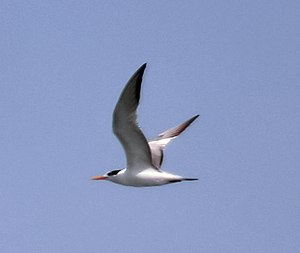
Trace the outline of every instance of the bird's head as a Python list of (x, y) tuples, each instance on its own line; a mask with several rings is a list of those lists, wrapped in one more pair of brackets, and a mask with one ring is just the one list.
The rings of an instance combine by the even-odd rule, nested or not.
[(94, 176), (90, 179), (95, 180), (105, 180), (114, 181), (115, 177), (117, 176), (120, 171), (123, 171), (120, 169), (116, 170), (113, 170), (108, 172), (103, 175)]

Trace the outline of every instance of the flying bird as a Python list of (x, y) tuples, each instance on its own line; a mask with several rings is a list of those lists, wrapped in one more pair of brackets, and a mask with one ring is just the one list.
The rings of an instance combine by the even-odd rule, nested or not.
[(116, 105), (113, 114), (113, 121), (112, 125), (114, 133), (119, 140), (125, 152), (127, 160), (127, 167), (123, 169), (112, 170), (103, 175), (91, 177), (94, 180), (105, 180), (127, 186), (141, 187), (158, 186), (177, 182), (199, 180), (196, 178), (188, 178), (166, 172), (160, 169), (163, 159), (163, 151), (167, 144), (185, 130), (199, 115), (193, 117), (179, 125), (173, 128), (168, 129), (160, 134), (152, 140), (148, 141), (139, 127), (137, 123), (137, 113), (136, 113), (140, 98), (140, 93), (143, 74), (146, 67), (146, 62), (132, 75), (122, 92)]

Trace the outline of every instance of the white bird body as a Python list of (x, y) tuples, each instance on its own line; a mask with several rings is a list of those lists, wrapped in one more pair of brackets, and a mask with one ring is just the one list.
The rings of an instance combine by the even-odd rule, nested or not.
[(187, 178), (169, 173), (161, 170), (160, 169), (163, 159), (163, 151), (165, 147), (171, 140), (175, 138), (189, 126), (199, 115), (195, 116), (174, 128), (169, 129), (158, 135), (158, 137), (148, 142), (137, 123), (136, 111), (139, 103), (142, 78), (146, 65), (144, 63), (133, 75), (128, 82), (122, 92), (114, 110), (113, 115), (113, 131), (121, 143), (125, 152), (127, 160), (127, 168), (119, 170), (115, 170), (108, 172), (102, 176), (95, 176), (91, 178), (94, 180), (107, 180), (122, 185), (140, 187), (157, 186), (176, 182), (198, 180), (195, 178)]
[(173, 183), (181, 181), (184, 179), (183, 177), (162, 171), (158, 171), (158, 170), (152, 168), (148, 168), (141, 171), (137, 173), (133, 173), (129, 170), (125, 169), (121, 170), (118, 174), (118, 176), (112, 177), (108, 177), (107, 180), (108, 180), (115, 183), (128, 186), (144, 187), (151, 186), (158, 186), (174, 182)]

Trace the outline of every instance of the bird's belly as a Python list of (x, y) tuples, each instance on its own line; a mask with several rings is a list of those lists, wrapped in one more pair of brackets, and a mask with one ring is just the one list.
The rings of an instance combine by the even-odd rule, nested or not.
[(177, 177), (174, 175), (168, 175), (167, 173), (163, 173), (158, 171), (149, 170), (148, 172), (147, 170), (136, 174), (125, 174), (123, 178), (118, 182), (115, 183), (117, 183), (128, 186), (139, 187), (143, 187), (158, 186), (166, 184), (171, 183), (171, 181), (175, 179), (176, 181)]

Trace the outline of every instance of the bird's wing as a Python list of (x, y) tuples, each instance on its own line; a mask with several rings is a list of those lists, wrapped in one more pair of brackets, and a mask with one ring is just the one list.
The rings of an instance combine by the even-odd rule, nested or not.
[(160, 134), (154, 139), (148, 142), (149, 145), (151, 150), (152, 159), (152, 163), (155, 167), (160, 168), (163, 160), (163, 150), (168, 143), (182, 133), (199, 115), (197, 115), (177, 126), (169, 129)]
[(151, 152), (149, 146), (145, 137), (137, 123), (137, 116), (136, 111), (139, 103), (142, 78), (144, 71), (146, 67), (146, 62), (135, 72), (126, 85), (121, 94), (114, 110), (113, 115), (113, 131), (121, 143), (125, 152), (127, 160), (127, 170), (135, 170), (139, 171), (153, 166), (152, 165)]

